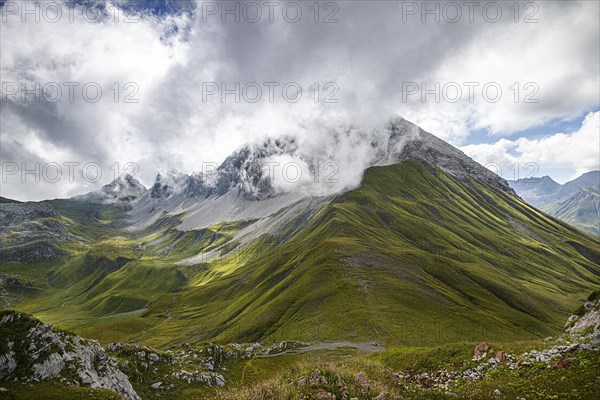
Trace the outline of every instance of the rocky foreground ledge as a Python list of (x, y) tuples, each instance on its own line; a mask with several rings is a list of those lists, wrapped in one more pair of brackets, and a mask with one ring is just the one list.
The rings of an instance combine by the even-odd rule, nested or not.
[(133, 388), (127, 375), (120, 370), (116, 359), (108, 355), (97, 341), (85, 339), (81, 337), (53, 330), (50, 324), (44, 324), (32, 316), (12, 311), (2, 311), (0, 315), (0, 381), (40, 382), (45, 380), (56, 379), (67, 385), (109, 389), (129, 400), (137, 400), (141, 398)]
[[(50, 382), (76, 387), (108, 389), (125, 399), (189, 398), (190, 391), (225, 400), (292, 398), (314, 398), (324, 400), (386, 400), (411, 398), (536, 399), (560, 398), (589, 399), (591, 393), (596, 393), (600, 350), (600, 292), (594, 292), (568, 322), (565, 333), (555, 337), (520, 343), (457, 343), (430, 349), (393, 349), (383, 352), (339, 358), (341, 353), (326, 361), (320, 361), (320, 356), (289, 365), (274, 355), (301, 353), (314, 347), (298, 342), (283, 342), (267, 348), (258, 343), (196, 346), (187, 344), (172, 350), (162, 351), (138, 344), (112, 343), (103, 348), (98, 342), (57, 330), (29, 315), (11, 311), (0, 311), (0, 392), (18, 390), (20, 384), (28, 386)], [(233, 372), (243, 364), (252, 368), (253, 363), (269, 367), (284, 362), (272, 372), (281, 369), (283, 373), (238, 389)]]
[(98, 342), (55, 329), (30, 315), (14, 311), (0, 311), (0, 382), (17, 382), (33, 384), (38, 382), (51, 381), (70, 386), (108, 389), (117, 393), (124, 399), (135, 400), (150, 396), (155, 397), (191, 386), (208, 388), (225, 386), (226, 380), (222, 373), (227, 370), (228, 363), (252, 358), (259, 355), (267, 356), (285, 352), (304, 345), (298, 342), (283, 342), (267, 348), (258, 343), (218, 345), (209, 344), (200, 348), (187, 344), (176, 350), (161, 351), (142, 345), (118, 343), (109, 343), (104, 349)]

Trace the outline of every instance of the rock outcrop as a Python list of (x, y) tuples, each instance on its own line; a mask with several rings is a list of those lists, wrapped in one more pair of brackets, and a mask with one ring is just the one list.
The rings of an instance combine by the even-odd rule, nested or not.
[(128, 400), (139, 400), (140, 398), (132, 386), (127, 375), (120, 370), (116, 359), (106, 354), (97, 341), (89, 340), (52, 329), (51, 325), (42, 323), (33, 317), (15, 311), (2, 311), (0, 315), (0, 381), (10, 381), (35, 382), (53, 379), (57, 379), (68, 385), (110, 389)]
[(593, 340), (600, 344), (600, 291), (595, 291), (589, 296), (587, 301), (568, 319), (566, 326), (566, 331), (570, 333), (579, 333), (589, 331), (593, 332)]

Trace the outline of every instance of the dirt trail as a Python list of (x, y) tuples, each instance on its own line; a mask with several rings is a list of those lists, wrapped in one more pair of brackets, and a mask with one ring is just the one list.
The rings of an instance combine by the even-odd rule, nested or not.
[(350, 348), (355, 349), (359, 352), (364, 353), (370, 353), (384, 351), (385, 347), (381, 344), (372, 342), (368, 343), (342, 342), (323, 342), (284, 351), (279, 353), (266, 355), (261, 355), (261, 357), (271, 357), (278, 356), (283, 354), (300, 353), (322, 350), (335, 350), (339, 348)]

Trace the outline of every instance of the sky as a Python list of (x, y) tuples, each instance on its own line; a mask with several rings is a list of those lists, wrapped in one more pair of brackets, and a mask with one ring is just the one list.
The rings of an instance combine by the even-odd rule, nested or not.
[(247, 1), (214, 2), (121, 0), (112, 2), (1, 1), (0, 45), (1, 101), (0, 120), (1, 196), (27, 201), (67, 197), (93, 190), (125, 172), (133, 173), (148, 188), (158, 172), (175, 169), (189, 174), (221, 161), (242, 145), (269, 137), (293, 136), (315, 148), (326, 148), (334, 160), (344, 159), (341, 169), (352, 169), (360, 140), (352, 140), (331, 149), (331, 130), (352, 126), (357, 133), (379, 129), (397, 114), (463, 150), (468, 155), (508, 179), (548, 175), (561, 183), (600, 167), (600, 7), (598, 1), (478, 2), (366, 1), (283, 2)]

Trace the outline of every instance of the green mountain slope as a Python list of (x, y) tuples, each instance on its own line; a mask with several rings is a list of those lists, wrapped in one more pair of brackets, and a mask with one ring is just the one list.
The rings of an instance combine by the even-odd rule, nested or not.
[(582, 188), (567, 198), (557, 202), (542, 207), (542, 210), (588, 233), (600, 236), (600, 186), (592, 186), (594, 187)]
[[(95, 252), (84, 254), (50, 274), (61, 289), (49, 290), (48, 295), (22, 303), (19, 307), (40, 317), (107, 341), (117, 336), (157, 346), (203, 341), (240, 342), (281, 340), (380, 340), (397, 344), (427, 344), (479, 339), (510, 340), (548, 335), (561, 329), (578, 298), (600, 287), (600, 241), (548, 216), (494, 186), (473, 179), (460, 180), (429, 164), (410, 160), (394, 165), (367, 169), (361, 187), (331, 199), (315, 211), (300, 213), (276, 234), (263, 235), (240, 250), (234, 236), (246, 224), (234, 223), (197, 231), (179, 232), (172, 217), (165, 217), (139, 234), (106, 239)], [(184, 264), (178, 262), (196, 253), (220, 255)], [(110, 244), (120, 247), (107, 261), (99, 261)]]

